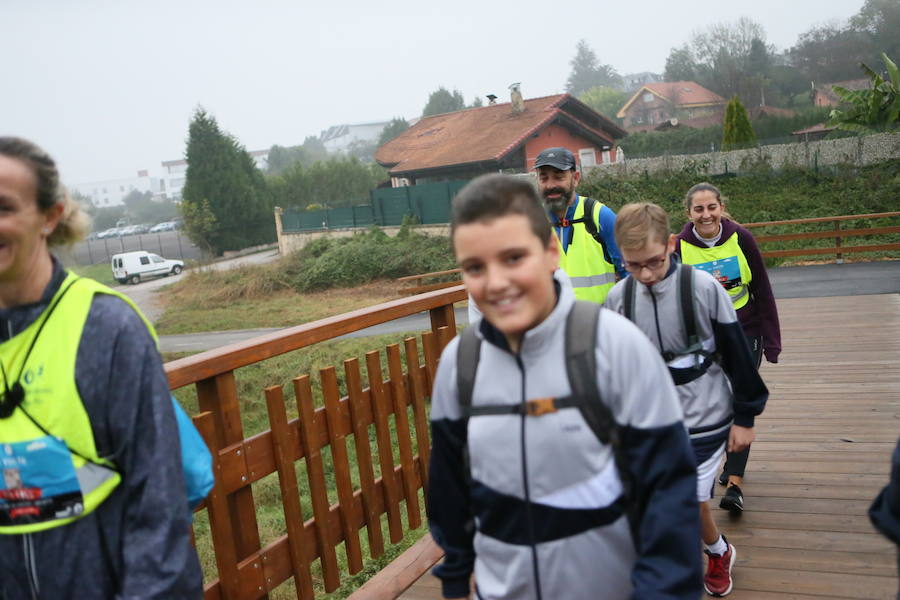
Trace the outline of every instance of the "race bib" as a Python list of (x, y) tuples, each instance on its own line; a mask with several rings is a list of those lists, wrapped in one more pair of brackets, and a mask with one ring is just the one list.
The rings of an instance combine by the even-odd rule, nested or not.
[(727, 258), (691, 265), (695, 268), (700, 269), (709, 273), (727, 290), (740, 286), (742, 282), (739, 262), (737, 256), (732, 256)]
[(37, 523), (77, 516), (82, 513), (84, 508), (83, 497), (70, 452), (62, 441), (52, 436), (46, 436), (29, 441), (0, 444), (0, 467), (2, 471), (2, 479), (0, 487), (0, 525), (11, 526)]

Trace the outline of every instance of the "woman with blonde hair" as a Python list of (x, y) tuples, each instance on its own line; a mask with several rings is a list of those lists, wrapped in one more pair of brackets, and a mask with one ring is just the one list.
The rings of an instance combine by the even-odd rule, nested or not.
[(64, 192), (55, 163), (48, 154), (28, 140), (0, 136), (0, 417), (0, 461), (5, 472), (0, 493), (0, 599), (9, 600), (48, 598), (201, 598), (202, 580), (196, 553), (189, 541), (190, 522), (175, 414), (152, 329), (129, 299), (91, 280), (66, 271), (49, 248), (74, 242), (84, 235), (87, 221), (79, 206)]

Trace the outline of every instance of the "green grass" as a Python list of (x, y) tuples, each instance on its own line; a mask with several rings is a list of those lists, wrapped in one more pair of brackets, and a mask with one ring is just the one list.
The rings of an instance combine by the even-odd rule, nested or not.
[[(235, 373), (244, 439), (269, 429), (264, 389), (273, 385), (283, 385), (288, 419), (298, 417), (291, 379), (305, 374), (309, 375), (316, 407), (323, 405), (319, 369), (335, 365), (341, 395), (347, 394), (343, 360), (353, 357), (358, 358), (364, 388), (368, 379), (365, 363), (365, 352), (380, 350), (383, 381), (388, 379), (385, 346), (395, 343), (400, 344), (401, 363), (406, 364), (403, 340), (413, 334), (400, 333), (362, 338), (325, 342), (239, 369)], [(405, 501), (401, 505), (405, 536), (399, 544), (390, 545), (386, 517), (382, 515), (382, 527), (387, 553), (377, 559), (371, 559), (365, 527), (359, 533), (364, 559), (364, 571), (352, 576), (348, 575), (347, 559), (341, 544), (337, 551), (342, 580), (341, 587), (330, 594), (325, 594), (318, 562), (313, 563), (313, 579), (318, 597), (333, 599), (345, 598), (375, 573), (423, 536), (428, 529), (424, 526), (412, 531), (407, 530)], [(265, 545), (286, 533), (279, 483), (277, 474), (270, 474), (252, 484), (261, 543)], [(213, 581), (217, 576), (206, 511), (195, 514), (194, 530), (205, 581)], [(296, 462), (296, 472), (304, 520), (312, 517), (308, 477), (304, 459)], [(333, 474), (333, 465), (330, 449), (322, 451), (329, 501), (332, 505), (338, 501)], [(175, 395), (190, 414), (199, 412), (195, 390), (190, 386), (175, 391)], [(346, 438), (354, 489), (360, 488), (354, 435)], [(290, 578), (269, 596), (274, 599), (296, 598), (293, 582)], [(370, 426), (368, 442), (373, 456), (373, 466), (376, 478), (380, 476), (374, 426)], [(394, 464), (399, 464), (399, 450), (394, 419), (389, 418)], [(165, 354), (164, 360), (174, 360), (188, 354)], [(407, 416), (413, 433), (413, 417), (410, 407)], [(420, 363), (422, 359), (421, 338), (417, 341)], [(419, 493), (420, 510), (424, 511), (424, 497)], [(419, 452), (414, 441), (413, 452)]]
[(74, 265), (67, 268), (81, 276), (90, 278), (110, 287), (120, 285), (113, 277), (111, 265), (108, 263), (99, 263), (86, 266), (78, 265)]

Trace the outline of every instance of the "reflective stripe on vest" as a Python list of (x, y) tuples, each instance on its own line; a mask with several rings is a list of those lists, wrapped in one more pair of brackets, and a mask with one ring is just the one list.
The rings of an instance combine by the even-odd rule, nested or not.
[[(577, 223), (572, 226), (572, 239), (568, 246), (568, 252), (563, 251), (562, 243), (558, 240), (560, 255), (560, 266), (570, 278), (577, 299), (603, 303), (609, 291), (616, 282), (615, 267), (605, 259), (602, 246), (590, 235), (582, 223)], [(584, 209), (584, 198), (577, 194), (573, 221), (582, 218)], [(599, 229), (599, 215), (603, 204), (598, 201), (595, 204), (593, 218)]]
[[(62, 440), (68, 448), (83, 497), (81, 512), (76, 515), (24, 524), (0, 526), (0, 534), (20, 534), (40, 531), (64, 525), (93, 511), (112, 493), (122, 479), (114, 464), (98, 455), (89, 418), (78, 391), (74, 374), (79, 343), (95, 294), (104, 293), (115, 295), (135, 307), (129, 299), (90, 279), (82, 278), (75, 281), (49, 317), (23, 368), (23, 361), (44, 318), (44, 313), (24, 330), (0, 345), (0, 354), (7, 376), (15, 377), (20, 373), (19, 379), (25, 391), (24, 410), (17, 408), (9, 418), (0, 420), (0, 444), (30, 441), (47, 435), (29, 419), (29, 415), (53, 436)], [(69, 272), (54, 298), (76, 277)]]
[(710, 247), (698, 247), (684, 240), (680, 240), (680, 251), (682, 262), (692, 265), (699, 265), (713, 261), (719, 261), (736, 256), (740, 271), (740, 284), (726, 290), (731, 298), (735, 309), (742, 308), (749, 300), (749, 284), (753, 278), (747, 260), (738, 243), (738, 232), (734, 232), (722, 245)]

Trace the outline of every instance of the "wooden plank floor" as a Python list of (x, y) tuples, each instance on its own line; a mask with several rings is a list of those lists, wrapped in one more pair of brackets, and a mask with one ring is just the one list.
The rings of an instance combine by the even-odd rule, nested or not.
[[(866, 515), (867, 507), (888, 478), (891, 454), (900, 433), (900, 295), (887, 295), (794, 299), (779, 300), (784, 350), (777, 366), (765, 363), (761, 371), (772, 393), (764, 415), (757, 420), (757, 441), (753, 447), (744, 487), (746, 510), (737, 520), (715, 507), (717, 522), (738, 550), (734, 572), (735, 588), (729, 598), (747, 600), (838, 598), (879, 599), (895, 598), (898, 590), (896, 548), (872, 528)], [(399, 597), (408, 600), (431, 600), (441, 598), (439, 582), (428, 573)]]

